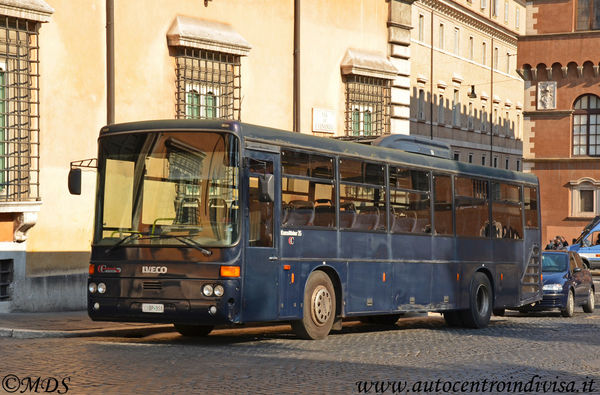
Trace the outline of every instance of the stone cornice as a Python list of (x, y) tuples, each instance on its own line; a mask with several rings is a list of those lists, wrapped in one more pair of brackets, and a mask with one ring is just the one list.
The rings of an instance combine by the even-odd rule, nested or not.
[(572, 157), (570, 158), (523, 158), (524, 162), (535, 163), (555, 163), (576, 162), (580, 163), (585, 162), (600, 162), (600, 157)]
[(508, 45), (515, 46), (517, 45), (518, 34), (513, 32), (483, 16), (469, 10), (454, 2), (443, 0), (418, 0), (418, 3), (437, 11), (451, 18), (459, 21), (476, 29), (492, 36)]
[(569, 116), (573, 114), (573, 110), (536, 110), (532, 111), (524, 111), (523, 114), (524, 116), (528, 116), (543, 117), (541, 116), (550, 117), (560, 117)]
[(54, 9), (43, 0), (0, 0), (0, 15), (4, 15), (24, 19), (40, 22), (49, 22), (52, 14), (54, 13)]

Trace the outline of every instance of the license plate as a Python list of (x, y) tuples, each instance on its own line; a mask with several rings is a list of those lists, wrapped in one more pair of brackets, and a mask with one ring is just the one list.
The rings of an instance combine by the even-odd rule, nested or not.
[(143, 303), (142, 306), (142, 312), (149, 313), (164, 313), (164, 305), (162, 304), (153, 304)]

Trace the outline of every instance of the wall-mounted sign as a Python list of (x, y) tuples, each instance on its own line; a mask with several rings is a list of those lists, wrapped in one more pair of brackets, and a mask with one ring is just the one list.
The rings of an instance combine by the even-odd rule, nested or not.
[(331, 110), (316, 108), (312, 108), (312, 132), (336, 133), (336, 120), (335, 111)]

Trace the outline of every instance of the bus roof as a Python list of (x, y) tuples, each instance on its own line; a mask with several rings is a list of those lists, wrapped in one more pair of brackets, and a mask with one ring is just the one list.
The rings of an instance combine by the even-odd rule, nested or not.
[(101, 137), (110, 134), (137, 131), (179, 130), (183, 131), (206, 130), (219, 130), (235, 132), (246, 141), (252, 141), (279, 146), (317, 151), (358, 158), (373, 161), (383, 161), (401, 164), (407, 164), (430, 169), (481, 177), (492, 178), (508, 181), (538, 185), (537, 177), (532, 174), (482, 166), (420, 154), (411, 153), (396, 149), (362, 144), (335, 139), (285, 131), (267, 127), (226, 120), (200, 120), (196, 119), (182, 120), (156, 120), (114, 124), (103, 127), (100, 132)]

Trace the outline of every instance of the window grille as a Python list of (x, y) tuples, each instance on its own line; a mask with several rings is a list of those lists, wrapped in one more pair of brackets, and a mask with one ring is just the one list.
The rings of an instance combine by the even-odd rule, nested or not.
[(389, 80), (379, 78), (356, 75), (348, 75), (345, 80), (346, 86), (346, 108), (345, 121), (346, 134), (350, 136), (370, 136), (390, 134), (391, 84)]
[(240, 90), (241, 86), (240, 69), (240, 56), (236, 55), (198, 49), (181, 47), (177, 49), (176, 60), (177, 86), (176, 101), (176, 118), (225, 119), (240, 120), (240, 109), (241, 105)]
[(8, 17), (0, 17), (0, 201), (26, 201), (39, 200), (39, 70), (37, 22)]
[(10, 300), (10, 286), (13, 280), (13, 260), (0, 260), (0, 301), (6, 301)]

